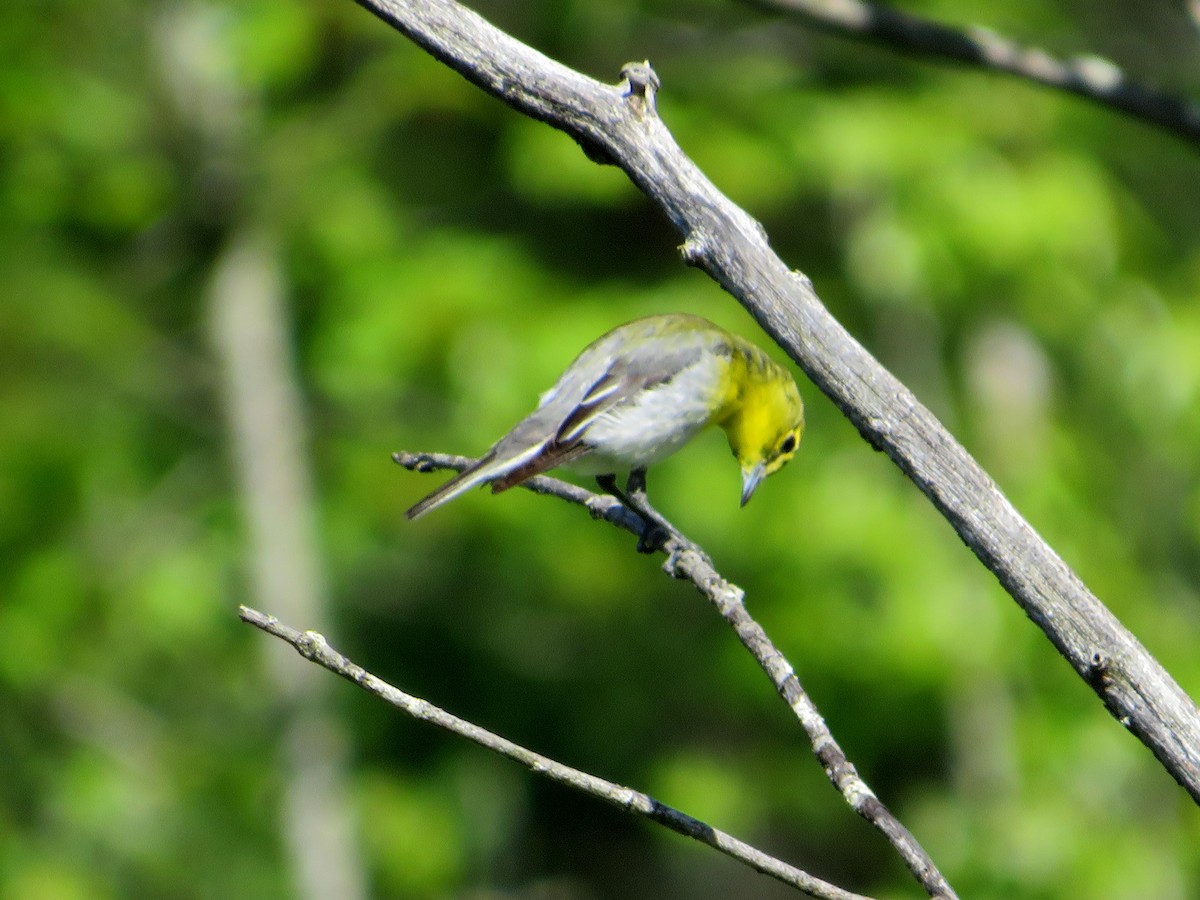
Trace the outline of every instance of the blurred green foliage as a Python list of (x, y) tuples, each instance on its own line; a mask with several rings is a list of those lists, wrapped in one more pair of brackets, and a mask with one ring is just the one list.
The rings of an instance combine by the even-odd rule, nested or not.
[[(205, 292), (215, 257), (239, 228), (265, 229), (282, 248), (339, 646), (379, 674), (544, 753), (647, 791), (844, 886), (888, 897), (915, 893), (884, 841), (842, 805), (764, 678), (701, 600), (632, 551), (632, 539), (525, 492), (470, 495), (414, 525), (400, 512), (435, 483), (391, 466), (393, 448), (481, 452), (525, 411), (581, 346), (611, 326), (647, 312), (691, 310), (752, 336), (750, 317), (675, 254), (680, 238), (615, 169), (591, 165), (568, 138), (503, 108), (349, 2), (44, 3), (0, 10), (0, 574), (0, 897), (291, 897), (296, 890), (280, 847), (280, 762), (270, 748), (279, 712), (263, 680), (262, 637), (236, 621), (249, 565), (206, 323)], [(480, 5), (496, 23), (569, 65), (613, 82), (625, 60), (650, 58), (664, 80), (659, 109), (685, 149), (728, 194), (764, 222), (784, 259), (811, 275), (832, 312), (950, 425), (1040, 531), (1195, 697), (1200, 689), (1200, 158), (1178, 140), (1084, 103), (998, 77), (907, 60), (720, 1), (591, 2)], [(809, 386), (810, 430), (798, 459), (739, 512), (737, 474), (717, 434), (662, 465), (650, 478), (658, 507), (707, 547), (791, 660), (864, 776), (922, 840), (963, 896), (1005, 898), (1200, 897), (1200, 814), (1142, 746), (1119, 727), (912, 486)], [(353, 745), (352, 792), (371, 886), (378, 897), (775, 897), (785, 892), (735, 864), (400, 718), (344, 685), (335, 694)], [(909, 4), (921, 12), (991, 25), (1060, 53), (1098, 51), (1185, 94), (1200, 95), (1195, 39), (1176, 4), (1003, 2)]]

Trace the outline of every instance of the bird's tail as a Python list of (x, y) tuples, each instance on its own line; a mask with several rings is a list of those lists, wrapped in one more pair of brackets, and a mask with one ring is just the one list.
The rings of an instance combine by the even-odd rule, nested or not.
[(489, 453), (462, 471), (407, 510), (405, 514), (408, 519), (414, 519), (447, 502), (475, 487), (499, 479), (524, 465), (543, 448), (539, 444), (514, 457), (499, 459), (494, 451)]

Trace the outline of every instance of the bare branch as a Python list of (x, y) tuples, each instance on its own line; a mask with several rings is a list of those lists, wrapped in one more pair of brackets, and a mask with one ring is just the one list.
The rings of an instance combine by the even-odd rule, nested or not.
[(300, 632), (256, 610), (241, 605), (238, 613), (243, 620), (291, 644), (301, 655), (386, 701), (419, 721), (435, 725), (525, 766), (535, 773), (608, 802), (714, 848), (756, 870), (821, 900), (870, 900), (812, 876), (688, 815), (661, 803), (648, 795), (610, 782), (543, 756), (384, 682), (330, 647), (323, 635), (312, 631)]
[(760, 8), (781, 12), (826, 31), (866, 39), (898, 51), (944, 59), (1004, 73), (1076, 95), (1127, 114), (1175, 134), (1200, 149), (1200, 105), (1133, 81), (1112, 62), (1093, 56), (1059, 59), (1040, 49), (1025, 46), (985, 28), (972, 26), (960, 29), (864, 0), (747, 0)]
[[(662, 569), (673, 577), (689, 581), (711, 602), (759, 664), (802, 725), (825, 772), (851, 808), (884, 834), (930, 897), (952, 898), (956, 895), (920, 843), (868, 787), (832, 735), (823, 717), (796, 677), (793, 668), (746, 609), (744, 590), (722, 578), (702, 549), (672, 528), (669, 537), (660, 549), (667, 557)], [(537, 493), (550, 495), (587, 508), (594, 518), (604, 519), (637, 535), (642, 533), (642, 520), (611, 496), (595, 494), (581, 487), (547, 476), (539, 476), (521, 485)], [(475, 461), (469, 458), (437, 453), (412, 453), (403, 451), (393, 454), (394, 461), (410, 470), (424, 472), (445, 469), (459, 471)]]
[(701, 268), (745, 306), (758, 322), (843, 412), (870, 444), (888, 455), (932, 501), (966, 543), (1097, 694), (1117, 720), (1139, 737), (1194, 799), (1200, 801), (1200, 708), (1020, 515), (991, 478), (918, 399), (860, 345), (826, 310), (807, 276), (790, 270), (770, 248), (762, 226), (722, 194), (681, 150), (654, 110), (655, 78), (647, 65), (628, 68), (620, 86), (603, 85), (536, 52), (451, 0), (355, 0), (474, 83), (525, 114), (549, 123), (576, 139), (591, 157), (619, 165), (686, 237), (681, 249), (686, 263)]

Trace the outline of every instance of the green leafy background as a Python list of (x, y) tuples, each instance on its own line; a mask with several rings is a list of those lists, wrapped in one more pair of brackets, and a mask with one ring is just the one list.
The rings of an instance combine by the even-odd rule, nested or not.
[[(849, 888), (893, 898), (917, 893), (889, 846), (829, 788), (788, 710), (702, 598), (633, 552), (631, 537), (529, 493), (472, 494), (414, 524), (401, 511), (436, 483), (391, 465), (394, 448), (480, 452), (513, 423), (584, 344), (617, 323), (650, 312), (690, 310), (764, 342), (746, 313), (676, 254), (680, 238), (615, 169), (590, 164), (569, 139), (491, 100), (350, 2), (75, 3), (45, 0), (0, 10), (0, 759), (0, 897), (25, 898), (298, 896), (281, 837), (280, 703), (266, 676), (263, 636), (236, 621), (236, 604), (255, 601), (205, 296), (216, 258), (244, 228), (271, 236), (283, 266), (335, 643), (378, 674), (535, 749), (651, 794)], [(764, 223), (784, 260), (809, 274), (834, 314), (952, 428), (1042, 534), (1194, 697), (1200, 689), (1200, 156), (1178, 139), (1073, 98), (803, 30), (748, 7), (716, 1), (554, 2), (480, 5), (496, 23), (564, 63), (611, 82), (624, 61), (649, 57), (664, 81), (659, 110), (683, 147), (726, 193)], [(652, 472), (650, 492), (661, 509), (708, 549), (794, 665), (862, 774), (922, 841), (963, 896), (997, 898), (1200, 897), (1200, 814), (1147, 750), (1118, 725), (910, 483), (803, 380), (811, 427), (796, 461), (739, 511), (737, 471), (714, 433)], [(778, 897), (783, 889), (722, 857), (408, 720), (340, 682), (329, 691), (349, 744), (348, 794), (372, 894), (400, 898)], [(954, 22), (969, 18), (1062, 53), (1094, 51), (1182, 94), (1200, 95), (1197, 40), (1179, 4), (997, 2), (967, 6), (932, 0), (905, 7)]]

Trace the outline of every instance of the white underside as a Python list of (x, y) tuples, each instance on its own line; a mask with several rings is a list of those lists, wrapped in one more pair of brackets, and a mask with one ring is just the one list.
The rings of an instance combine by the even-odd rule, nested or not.
[(582, 439), (593, 451), (570, 465), (572, 469), (583, 474), (600, 474), (648, 467), (674, 453), (711, 423), (715, 398), (718, 391), (719, 373), (716, 366), (699, 364), (682, 371), (666, 384), (641, 392), (636, 402), (621, 405), (598, 416), (582, 435)]

